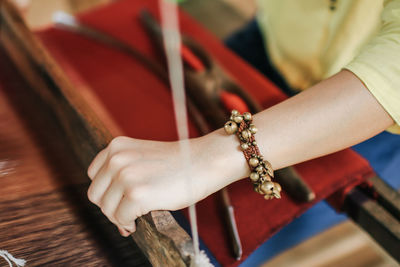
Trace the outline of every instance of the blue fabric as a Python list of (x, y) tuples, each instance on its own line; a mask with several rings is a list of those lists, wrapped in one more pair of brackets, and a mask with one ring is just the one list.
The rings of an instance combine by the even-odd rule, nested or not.
[(394, 188), (400, 188), (400, 135), (394, 134), (388, 132), (384, 132), (360, 144), (353, 147), (354, 150), (360, 154), (369, 161), (371, 165), (379, 176)]

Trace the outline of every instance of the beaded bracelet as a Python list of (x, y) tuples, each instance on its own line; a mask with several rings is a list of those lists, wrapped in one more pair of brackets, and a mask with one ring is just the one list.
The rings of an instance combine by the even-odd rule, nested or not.
[(265, 199), (281, 198), (280, 191), (281, 193), (281, 187), (277, 182), (272, 182), (273, 174), (273, 170), (271, 164), (263, 158), (258, 147), (254, 136), (258, 130), (252, 123), (252, 116), (248, 111), (241, 114), (236, 110), (232, 110), (230, 120), (225, 124), (224, 129), (227, 134), (236, 134), (240, 141), (240, 146), (242, 151), (251, 170), (250, 176), (249, 177), (253, 183), (254, 189), (257, 193), (264, 195)]

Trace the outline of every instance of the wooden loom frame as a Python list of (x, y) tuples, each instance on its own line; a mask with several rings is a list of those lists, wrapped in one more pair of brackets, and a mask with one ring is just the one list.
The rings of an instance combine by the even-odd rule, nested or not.
[[(9, 0), (0, 0), (0, 44), (6, 51), (21, 73), (26, 79), (32, 90), (41, 97), (54, 113), (83, 168), (87, 167), (96, 154), (112, 140), (113, 136), (122, 134), (117, 129), (112, 127), (112, 123), (104, 123), (93, 110), (100, 103), (91, 102), (90, 106), (75, 88), (55, 61), (49, 54), (40, 42), (28, 28), (18, 10)], [(190, 256), (194, 252), (191, 238), (177, 223), (169, 211), (154, 211), (138, 219), (136, 232), (132, 236), (135, 241), (153, 266), (188, 266), (190, 262)]]

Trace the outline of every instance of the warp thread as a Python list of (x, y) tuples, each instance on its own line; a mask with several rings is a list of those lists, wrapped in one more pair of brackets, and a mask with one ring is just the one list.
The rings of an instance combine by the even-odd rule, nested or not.
[(4, 258), (4, 259), (9, 265), (9, 267), (13, 267), (13, 263), (14, 264), (18, 267), (22, 267), (25, 266), (26, 262), (26, 260), (22, 259), (15, 258), (14, 256), (7, 251), (5, 250), (0, 250), (0, 257)]
[[(184, 161), (181, 165), (185, 168), (184, 170), (189, 174), (188, 170), (191, 164), (190, 152), (188, 123), (185, 90), (183, 64), (180, 53), (181, 49), (181, 38), (179, 30), (179, 25), (178, 8), (176, 2), (169, 0), (159, 0), (159, 1), (163, 39), (169, 73), (170, 83), (172, 91), (173, 105), (179, 140), (180, 140), (180, 151)], [(212, 266), (204, 252), (200, 252), (196, 216), (195, 203), (189, 207), (189, 216), (192, 233), (194, 253), (191, 258), (191, 267), (207, 267)], [(192, 196), (193, 184), (188, 184), (188, 196)]]
[(193, 255), (191, 255), (191, 260), (190, 267), (214, 267), (214, 266), (210, 261), (210, 260), (204, 251), (205, 250), (201, 250), (197, 256)]

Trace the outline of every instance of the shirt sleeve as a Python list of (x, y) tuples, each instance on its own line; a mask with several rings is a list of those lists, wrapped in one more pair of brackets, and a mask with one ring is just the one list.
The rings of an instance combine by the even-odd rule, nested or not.
[[(386, 0), (384, 3), (384, 8), (381, 15), (381, 26), (379, 32), (364, 46), (360, 52), (345, 68), (355, 74), (365, 85), (377, 100), (394, 120), (395, 124), (387, 130), (400, 134), (400, 0)], [(366, 13), (366, 19), (369, 19)]]

